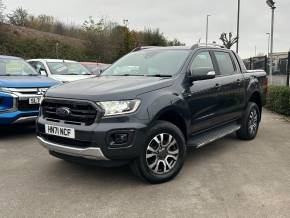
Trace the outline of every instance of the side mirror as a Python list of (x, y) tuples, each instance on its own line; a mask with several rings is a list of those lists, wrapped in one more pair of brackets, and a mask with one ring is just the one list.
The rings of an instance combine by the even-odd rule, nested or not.
[(202, 68), (200, 69), (195, 69), (192, 73), (191, 71), (191, 75), (190, 77), (192, 82), (195, 81), (203, 80), (214, 79), (216, 75), (215, 71), (214, 71), (211, 69)]
[(40, 75), (45, 76), (47, 76), (47, 73), (45, 69), (41, 69), (39, 70), (40, 74)]

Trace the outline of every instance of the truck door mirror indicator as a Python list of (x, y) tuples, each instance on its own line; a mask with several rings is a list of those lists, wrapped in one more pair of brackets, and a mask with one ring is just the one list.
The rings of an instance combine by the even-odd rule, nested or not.
[(195, 70), (191, 71), (190, 76), (192, 81), (205, 80), (211, 79), (215, 78), (216, 74), (214, 70), (207, 68), (201, 68), (197, 69), (193, 69)]

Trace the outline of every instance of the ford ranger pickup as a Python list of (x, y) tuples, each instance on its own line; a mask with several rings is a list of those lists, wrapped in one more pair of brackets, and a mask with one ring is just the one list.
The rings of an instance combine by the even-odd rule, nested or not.
[(135, 174), (151, 183), (160, 183), (168, 181), (177, 175), (183, 165), (188, 147), (198, 148), (235, 132), (239, 139), (253, 140), (257, 134), (267, 91), (267, 80), (266, 73), (262, 70), (248, 71), (239, 56), (233, 51), (217, 46), (195, 45), (191, 47), (140, 47), (118, 60), (98, 77), (69, 83), (62, 86), (49, 89), (42, 101), (40, 115), (37, 121), (37, 131), (39, 142), (54, 156), (69, 161), (107, 166), (129, 164)]

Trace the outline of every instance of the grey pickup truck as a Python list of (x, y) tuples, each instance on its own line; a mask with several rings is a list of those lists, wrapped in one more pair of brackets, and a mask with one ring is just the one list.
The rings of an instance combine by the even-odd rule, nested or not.
[(116, 62), (102, 73), (100, 77), (87, 79), (62, 85), (48, 90), (41, 103), (40, 115), (37, 121), (37, 132), (39, 141), (53, 156), (70, 161), (108, 166), (129, 164), (135, 174), (151, 183), (160, 183), (168, 181), (178, 174), (183, 165), (188, 147), (198, 148), (234, 132), (240, 139), (251, 140), (256, 137), (262, 113), (262, 107), (265, 103), (265, 95), (267, 91), (267, 79), (266, 74), (263, 70), (247, 71), (242, 61), (235, 52), (218, 46), (195, 45), (191, 47), (143, 47), (137, 48)]

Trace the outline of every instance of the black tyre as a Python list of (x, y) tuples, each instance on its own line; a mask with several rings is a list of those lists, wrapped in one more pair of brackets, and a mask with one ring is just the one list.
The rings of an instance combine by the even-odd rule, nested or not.
[(248, 106), (243, 117), (241, 121), (241, 128), (237, 133), (238, 138), (245, 140), (251, 140), (255, 138), (257, 134), (259, 126), (260, 120), (260, 112), (259, 108), (256, 103), (252, 102), (249, 102)]
[(185, 159), (186, 153), (186, 146), (184, 136), (179, 128), (169, 122), (163, 121), (157, 121), (152, 127), (149, 131), (145, 146), (142, 150), (140, 157), (132, 162), (131, 167), (132, 171), (138, 176), (153, 184), (166, 182), (170, 180), (176, 176), (182, 167)]

